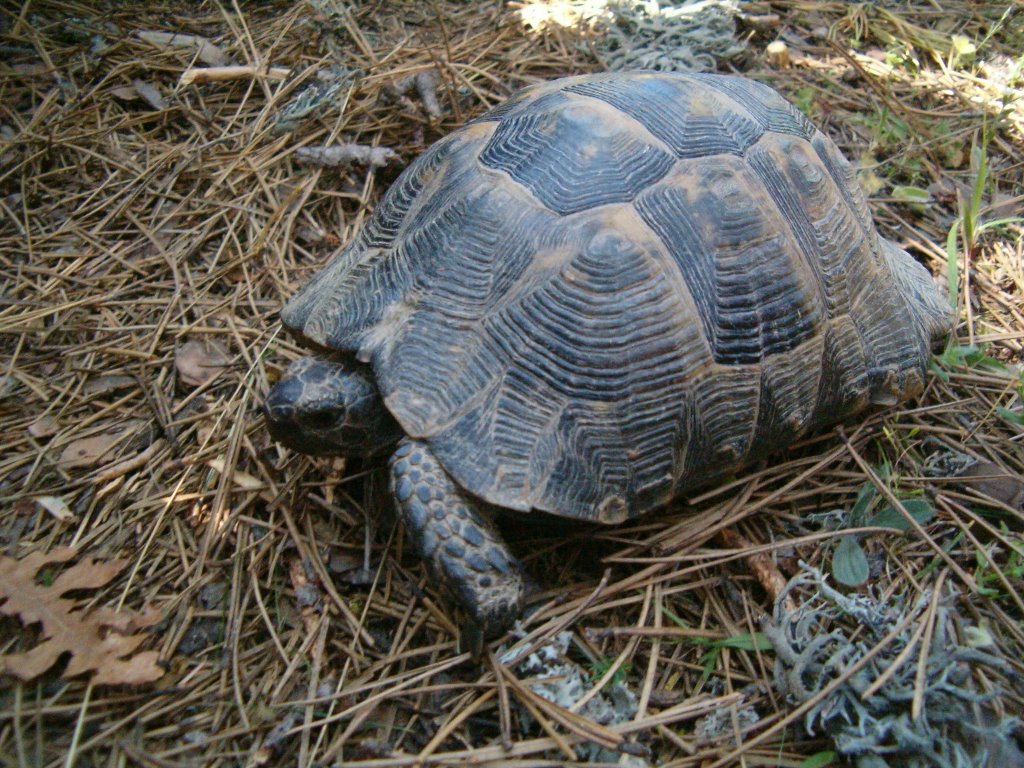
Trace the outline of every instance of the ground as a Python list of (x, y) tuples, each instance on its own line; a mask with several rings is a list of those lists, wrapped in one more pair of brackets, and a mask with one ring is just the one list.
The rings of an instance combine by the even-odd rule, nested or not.
[[(399, 171), (427, 146), (527, 83), (602, 68), (601, 2), (334, 2), (198, 3), (78, 4), (42, 1), (0, 6), (0, 558), (0, 765), (555, 765), (628, 759), (673, 766), (828, 765), (852, 754), (819, 707), (864, 669), (873, 692), (907, 689), (905, 723), (945, 727), (929, 688), (935, 659), (963, 669), (956, 687), (992, 696), (964, 711), (989, 723), (1023, 709), (1024, 505), (1024, 239), (1021, 224), (1024, 135), (1021, 15), (1006, 3), (740, 3), (735, 49), (717, 63), (779, 88), (857, 164), (878, 225), (950, 287), (959, 316), (955, 337), (935, 358), (923, 398), (899, 408), (879, 409), (811, 438), (736, 478), (625, 527), (512, 526), (510, 539), (542, 588), (518, 634), (493, 645), (479, 666), (458, 650), (453, 619), (379, 494), (380, 475), (370, 463), (303, 458), (269, 442), (257, 405), (299, 346), (280, 331), (276, 312), (338, 246), (347, 242)], [(804, 565), (820, 569), (839, 595), (816, 620), (849, 663), (808, 693), (803, 678), (781, 693), (774, 663), (798, 667), (813, 656), (795, 635), (781, 641), (778, 627), (830, 594)], [(380, 148), (338, 168), (298, 161), (303, 147), (346, 143)], [(182, 82), (187, 70), (228, 64), (253, 68), (235, 79)], [(587, 699), (563, 700), (535, 680), (553, 672), (574, 679)], [(854, 699), (890, 706), (862, 689)], [(537, 651), (527, 665), (516, 651)]]

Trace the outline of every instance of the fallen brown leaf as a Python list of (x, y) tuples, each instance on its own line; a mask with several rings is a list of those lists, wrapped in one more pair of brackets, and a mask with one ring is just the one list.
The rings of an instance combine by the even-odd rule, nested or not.
[(58, 460), (58, 465), (63, 469), (69, 469), (93, 466), (98, 463), (109, 453), (119, 440), (121, 434), (111, 433), (102, 433), (94, 436), (73, 441), (66, 446)]
[(229, 359), (227, 354), (221, 345), (214, 341), (206, 340), (189, 340), (177, 348), (175, 355), (175, 364), (180, 380), (188, 386), (199, 386), (215, 378), (228, 365)]
[(3, 671), (24, 680), (29, 680), (50, 669), (64, 653), (72, 654), (62, 676), (68, 679), (90, 671), (93, 684), (137, 684), (155, 681), (163, 675), (156, 651), (146, 651), (132, 655), (147, 637), (140, 634), (123, 634), (110, 630), (152, 624), (153, 614), (137, 617), (131, 612), (103, 608), (87, 612), (80, 609), (78, 601), (62, 597), (71, 590), (94, 589), (107, 584), (126, 566), (127, 560), (101, 561), (89, 557), (66, 569), (49, 585), (37, 581), (38, 571), (46, 565), (67, 562), (78, 554), (73, 548), (60, 548), (48, 553), (34, 552), (19, 560), (0, 555), (0, 614), (19, 617), (25, 625), (42, 624), (41, 642), (28, 652), (0, 655)]
[(51, 437), (59, 431), (60, 426), (56, 419), (51, 416), (46, 415), (39, 418), (30, 424), (26, 429), (32, 437), (39, 438)]
[(122, 390), (136, 385), (137, 383), (133, 377), (125, 375), (103, 375), (90, 378), (83, 387), (83, 394), (89, 396)]
[(64, 448), (57, 462), (60, 468), (66, 470), (93, 466), (106, 459), (113, 458), (114, 449), (139, 435), (139, 429), (146, 424), (140, 419), (126, 419), (106, 431), (70, 442)]
[(956, 476), (962, 484), (982, 494), (1013, 508), (1024, 510), (1024, 478), (1008, 472), (993, 462), (987, 461), (979, 461), (965, 468), (961, 473)]
[(166, 102), (163, 97), (158, 88), (150, 83), (138, 79), (134, 79), (132, 84), (135, 90), (143, 100), (147, 102), (153, 109), (160, 111), (166, 108)]

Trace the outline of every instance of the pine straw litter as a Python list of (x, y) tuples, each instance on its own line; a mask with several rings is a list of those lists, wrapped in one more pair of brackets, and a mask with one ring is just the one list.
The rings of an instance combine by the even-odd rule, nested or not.
[[(1004, 723), (1002, 748), (1013, 751), (1011, 715), (1023, 711), (1024, 508), (1024, 241), (1019, 217), (1024, 186), (1020, 19), (997, 4), (739, 3), (738, 54), (717, 64), (777, 86), (858, 163), (880, 227), (954, 288), (961, 316), (955, 340), (938, 356), (920, 402), (878, 411), (803, 441), (764, 465), (627, 526), (610, 529), (509, 523), (510, 539), (542, 587), (521, 627), (475, 664), (458, 649), (451, 616), (391, 515), (375, 466), (300, 457), (270, 443), (257, 409), (263, 394), (300, 348), (278, 330), (277, 309), (356, 230), (396, 174), (428, 145), (527, 83), (601, 68), (599, 32), (574, 3), (324, 2), (234, 5), (160, 2), (108, 13), (85, 3), (37, 2), (0, 8), (0, 427), (0, 639), (0, 765), (409, 765), (827, 765), (853, 738), (827, 726), (831, 711), (885, 719), (890, 703), (909, 730), (925, 720), (942, 735), (951, 706), (929, 675), (937, 658), (956, 666), (966, 719), (988, 734)], [(569, 24), (523, 24), (521, 10), (555, 5)], [(847, 661), (841, 669), (815, 654), (827, 639)], [(788, 51), (769, 67), (764, 48), (773, 41)], [(812, 664), (819, 686), (792, 669)]]

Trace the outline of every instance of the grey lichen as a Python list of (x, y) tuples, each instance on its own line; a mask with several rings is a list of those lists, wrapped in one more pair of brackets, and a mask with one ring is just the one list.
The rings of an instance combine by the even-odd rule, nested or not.
[[(521, 660), (515, 650), (507, 652), (500, 658), (503, 664), (512, 665), (519, 676), (528, 680), (529, 687), (538, 695), (566, 709), (574, 709), (579, 701), (590, 692), (596, 681), (568, 656), (572, 633), (562, 631)], [(634, 716), (637, 710), (637, 698), (624, 682), (611, 682), (595, 695), (592, 695), (577, 712), (595, 723), (603, 725), (625, 722)], [(580, 758), (589, 762), (615, 762), (623, 756), (590, 743), (583, 743), (577, 749)], [(519, 713), (523, 723), (532, 719), (524, 708)], [(646, 764), (638, 758), (632, 758), (629, 765)]]
[(329, 112), (342, 106), (350, 89), (356, 84), (363, 74), (360, 70), (350, 69), (340, 65), (323, 68), (288, 101), (280, 110), (272, 127), (273, 134), (281, 134), (296, 130), (306, 119)]
[(630, 0), (614, 0), (607, 5), (603, 34), (594, 43), (594, 48), (609, 68), (614, 70), (645, 69), (661, 71), (714, 71), (718, 61), (729, 59), (744, 50), (736, 41), (735, 17), (738, 5), (734, 0), (706, 0), (679, 2), (666, 2)]
[[(808, 710), (803, 721), (809, 734), (829, 734), (838, 751), (860, 768), (882, 768), (886, 766), (961, 768), (983, 765), (1024, 766), (1024, 758), (1012, 737), (1021, 724), (1017, 718), (997, 715), (993, 704), (999, 690), (980, 691), (975, 673), (1013, 675), (1011, 667), (995, 653), (958, 641), (957, 592), (948, 587), (936, 602), (931, 640), (926, 649), (920, 713), (914, 718), (912, 708), (924, 632), (915, 632), (927, 618), (933, 595), (926, 593), (913, 602), (903, 596), (845, 595), (831, 587), (819, 570), (804, 565), (804, 572), (791, 581), (776, 603), (773, 617), (764, 621), (763, 630), (776, 652), (775, 685), (791, 702), (798, 705), (810, 701), (864, 659), (887, 636), (895, 634), (888, 644)], [(785, 610), (785, 597), (799, 587), (811, 587), (815, 595), (791, 613)], [(889, 679), (869, 696), (863, 696), (884, 672)]]

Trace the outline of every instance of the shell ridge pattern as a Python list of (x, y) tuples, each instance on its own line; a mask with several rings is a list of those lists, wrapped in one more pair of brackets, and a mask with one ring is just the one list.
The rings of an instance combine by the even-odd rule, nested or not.
[(629, 125), (632, 133), (636, 135), (642, 135), (647, 143), (668, 155), (675, 155), (674, 150), (659, 136), (652, 131), (649, 126), (632, 114), (622, 109), (610, 102), (570, 86), (563, 89), (571, 100), (582, 105), (591, 102), (590, 108), (612, 120), (619, 120)]
[(769, 87), (754, 80), (728, 75), (710, 75), (706, 73), (690, 73), (684, 76), (702, 83), (707, 87), (714, 90), (744, 112), (755, 118), (766, 130), (776, 133), (795, 135), (809, 141), (818, 131), (804, 114)]
[[(689, 397), (685, 381), (711, 357), (695, 323), (680, 324), (680, 298), (664, 274), (662, 254), (645, 252), (613, 231), (599, 230), (590, 237), (590, 245), (562, 268), (561, 272), (486, 321), (489, 334), (510, 362), (510, 375), (570, 402), (561, 426), (563, 450), (553, 474), (557, 489), (548, 484), (544, 498), (535, 499), (538, 507), (570, 514), (582, 504), (598, 507), (621, 481), (622, 488), (671, 487), (675, 480), (680, 440), (671, 438), (680, 421), (675, 413)], [(554, 490), (564, 495), (570, 487), (580, 489), (578, 497), (560, 505), (551, 497)], [(651, 423), (660, 419), (663, 429), (651, 430)], [(535, 472), (530, 488), (538, 488), (540, 481)], [(625, 208), (619, 215), (635, 217)]]
[[(872, 399), (914, 391), (928, 344), (915, 327), (900, 327), (915, 311), (893, 272), (905, 268), (900, 255), (882, 248), (852, 170), (831, 142), (771, 89), (739, 78), (637, 73), (587, 76), (529, 88), (425, 152), (389, 191), (359, 237), (286, 308), (284, 321), (330, 347), (353, 349), (371, 364), (388, 408), (410, 436), (426, 440), (442, 465), (464, 489), (494, 504), (526, 512), (532, 508), (581, 519), (616, 522), (666, 502), (673, 493), (734, 470), (749, 459)], [(915, 289), (918, 274), (906, 268), (897, 277)]]
[(800, 152), (800, 142), (791, 138), (769, 133), (761, 143), (748, 154), (747, 161), (766, 191), (766, 196), (776, 213), (774, 219), (778, 227), (789, 232), (795, 245), (794, 252), (800, 256), (800, 265), (815, 277), (809, 283), (816, 291), (818, 304), (827, 314), (829, 305), (819, 239), (808, 213), (808, 203), (820, 189), (821, 171), (812, 164), (800, 161), (805, 159)]
[(811, 145), (822, 163), (832, 177), (837, 189), (846, 200), (850, 208), (855, 214), (857, 222), (869, 245), (874, 263), (881, 264), (878, 242), (878, 235), (873, 222), (866, 198), (858, 182), (856, 170), (839, 152), (832, 141), (819, 132), (811, 140)]
[(387, 192), (353, 242), (287, 304), (281, 314), (285, 324), (300, 330), (310, 339), (325, 346), (352, 351), (358, 351), (364, 333), (380, 320), (388, 306), (402, 298), (415, 269), (396, 253), (393, 246), (401, 231), (408, 228), (408, 214), (428, 196), (432, 185), (444, 176), (452, 155), (462, 139), (457, 133), (435, 145), (417, 159)]
[(675, 159), (671, 154), (637, 136), (631, 125), (620, 119), (610, 119), (592, 106), (558, 90), (541, 96), (526, 105), (522, 111), (504, 115), (478, 158), (485, 167), (503, 171), (528, 189), (551, 210), (564, 215), (586, 210), (602, 204), (628, 201), (671, 169)]
[(614, 82), (588, 81), (567, 86), (566, 91), (586, 96), (609, 104), (639, 123), (671, 150), (677, 158), (685, 159), (723, 154), (743, 155), (747, 148), (759, 140), (765, 128), (746, 116), (717, 91), (685, 75), (663, 76), (639, 78), (631, 88), (623, 89)]
[(821, 313), (818, 284), (804, 275), (786, 231), (780, 232), (768, 213), (776, 208), (743, 158), (720, 156), (703, 163), (691, 162), (678, 173), (644, 192), (635, 204), (642, 217), (675, 256), (700, 309), (699, 316), (718, 362), (739, 364), (758, 363), (767, 355), (788, 351), (818, 331)]
[[(479, 176), (474, 187), (458, 199), (463, 203), (445, 208), (448, 213), (414, 228), (398, 249), (409, 261), (421, 261), (438, 249), (446, 255), (442, 269), (423, 269), (412, 282), (416, 300), (409, 323), (373, 358), (381, 390), (398, 419), (416, 436), (434, 435), (475, 407), (478, 395), (474, 387), (497, 376), (503, 351), (483, 332), (484, 323), (522, 282), (525, 275), (535, 282), (541, 275), (537, 262), (541, 253), (562, 238), (560, 222), (549, 210), (528, 204), (518, 187), (509, 183), (490, 186)], [(424, 398), (423, 391), (435, 393)], [(463, 372), (453, 377), (452, 370)]]

